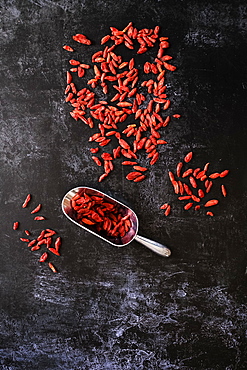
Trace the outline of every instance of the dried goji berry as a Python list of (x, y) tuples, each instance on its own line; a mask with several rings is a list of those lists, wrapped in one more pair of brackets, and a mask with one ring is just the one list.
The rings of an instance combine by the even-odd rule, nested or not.
[(13, 225), (13, 230), (17, 230), (19, 226), (19, 222), (14, 222)]
[(22, 208), (26, 208), (31, 199), (31, 194), (28, 194), (23, 204), (22, 203)]
[(46, 261), (48, 257), (48, 253), (46, 252), (44, 252), (41, 257), (40, 256), (39, 262), (45, 262)]

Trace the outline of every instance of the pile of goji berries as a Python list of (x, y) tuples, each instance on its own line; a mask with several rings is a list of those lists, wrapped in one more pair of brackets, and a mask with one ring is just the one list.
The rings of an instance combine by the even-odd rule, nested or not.
[(124, 236), (129, 230), (131, 226), (130, 214), (125, 214), (124, 209), (117, 203), (113, 204), (105, 200), (102, 196), (88, 195), (85, 191), (81, 194), (77, 193), (71, 200), (71, 206), (74, 211), (76, 220), (81, 224), (103, 236), (116, 238), (120, 238)]
[[(110, 26), (110, 33), (102, 38), (100, 44), (105, 45), (91, 56), (92, 65), (87, 64), (77, 58), (68, 60), (71, 67), (67, 74), (67, 85), (65, 90), (66, 100), (74, 109), (69, 113), (76, 121), (80, 120), (91, 128), (97, 128), (96, 132), (89, 137), (89, 142), (97, 145), (90, 149), (93, 161), (99, 166), (103, 167), (104, 171), (97, 181), (101, 182), (114, 168), (114, 160), (122, 156), (126, 159), (122, 164), (130, 166), (135, 166), (125, 178), (138, 182), (146, 178), (147, 167), (139, 166), (137, 162), (137, 152), (142, 150), (146, 154), (150, 165), (154, 165), (159, 157), (158, 146), (168, 143), (161, 136), (160, 130), (168, 125), (172, 117), (179, 118), (180, 114), (166, 115), (171, 103), (167, 95), (165, 80), (167, 72), (175, 71), (176, 67), (168, 62), (173, 58), (165, 53), (169, 46), (168, 37), (159, 36), (160, 29), (157, 25), (154, 29), (143, 28), (139, 30), (130, 22), (122, 31)], [(117, 52), (118, 45), (124, 45), (128, 50), (133, 50), (133, 54), (144, 54), (156, 45), (156, 50), (152, 60), (145, 62), (141, 68), (137, 68), (135, 57), (125, 60)], [(78, 34), (72, 37), (74, 41), (86, 45), (91, 45), (91, 41), (84, 35)], [(64, 49), (73, 53), (75, 49), (68, 45), (63, 45)], [(103, 153), (105, 146), (109, 147), (111, 142), (111, 149)], [(84, 74), (89, 74), (92, 69), (91, 77), (86, 79)], [(85, 87), (79, 86), (81, 80)], [(145, 75), (147, 79), (140, 81)], [(102, 92), (105, 96), (102, 100)]]
[[(34, 238), (31, 237), (32, 233), (26, 229), (24, 230), (25, 236), (20, 237), (21, 242), (26, 242), (31, 251), (35, 251), (40, 250), (43, 245), (46, 247), (46, 251), (39, 257), (39, 262), (43, 262), (47, 261), (49, 268), (56, 274), (57, 270), (54, 265), (50, 260), (50, 256), (49, 252), (57, 256), (60, 256), (61, 238), (53, 229), (47, 228), (42, 230), (38, 236)], [(31, 200), (31, 194), (28, 194), (23, 204), (22, 203), (22, 208), (27, 208)], [(39, 204), (29, 213), (34, 214), (40, 211), (42, 207), (42, 204)], [(17, 231), (20, 227), (20, 223), (21, 222), (17, 221), (13, 223), (13, 229)], [(35, 216), (33, 220), (40, 221), (45, 220), (45, 216)], [(57, 239), (53, 240), (54, 236)]]
[[(78, 58), (69, 60), (70, 68), (67, 72), (67, 85), (65, 90), (66, 100), (73, 108), (70, 114), (76, 121), (80, 120), (91, 128), (98, 129), (89, 137), (89, 141), (97, 146), (90, 149), (94, 163), (105, 168), (98, 181), (102, 181), (114, 168), (114, 159), (121, 157), (125, 157), (121, 164), (132, 167), (130, 171), (126, 176), (127, 180), (138, 182), (146, 178), (147, 166), (141, 166), (137, 155), (139, 151), (144, 152), (151, 166), (155, 164), (159, 157), (158, 145), (164, 145), (168, 142), (161, 137), (162, 129), (168, 125), (172, 117), (179, 118), (180, 114), (168, 114), (171, 102), (167, 94), (166, 74), (176, 70), (176, 66), (171, 64), (172, 56), (166, 53), (170, 45), (167, 37), (159, 36), (160, 30), (159, 25), (152, 29), (143, 28), (139, 30), (130, 22), (122, 31), (112, 26), (109, 33), (100, 40), (101, 49), (93, 53), (90, 64), (85, 63)], [(177, 180), (170, 170), (169, 177), (179, 200), (188, 202), (184, 205), (184, 210), (194, 209), (199, 210), (202, 206), (208, 208), (218, 204), (218, 199), (210, 199), (203, 203), (205, 195), (209, 193), (215, 179), (225, 177), (229, 171), (208, 175), (208, 163), (201, 169), (188, 168), (182, 173), (185, 164), (192, 160), (192, 151), (178, 165), (176, 172)], [(153, 50), (153, 56), (148, 53), (148, 59), (138, 68), (134, 54), (127, 61), (116, 51), (119, 45), (124, 46), (135, 54), (144, 54), (148, 51)], [(71, 39), (85, 45), (92, 45), (91, 41), (84, 35), (77, 34)], [(166, 203), (160, 207), (165, 210), (165, 216), (169, 215), (171, 211), (171, 205)], [(63, 49), (74, 53), (75, 49), (68, 45), (63, 45)], [(220, 190), (225, 198), (227, 192), (223, 183)], [(81, 88), (76, 86), (81, 80), (85, 85)], [(211, 216), (215, 214), (209, 209), (206, 214)], [(112, 148), (105, 153), (104, 148), (110, 146)], [(88, 79), (84, 76), (93, 71)], [(102, 100), (102, 92), (106, 96)]]
[[(186, 210), (193, 209), (197, 211), (203, 207), (207, 208), (215, 206), (219, 203), (219, 199), (211, 199), (205, 200), (205, 196), (210, 193), (215, 179), (221, 179), (227, 176), (230, 170), (224, 170), (220, 172), (208, 173), (209, 163), (207, 163), (201, 168), (186, 167), (186, 164), (192, 160), (193, 152), (189, 152), (184, 158), (183, 162), (178, 162), (176, 172), (168, 171), (169, 178), (173, 187), (174, 191), (178, 196), (178, 200), (183, 201), (186, 203), (183, 208)], [(171, 211), (171, 206), (169, 203), (165, 203), (159, 208), (164, 210), (165, 217), (169, 215)], [(223, 197), (227, 197), (227, 191), (224, 184), (220, 184), (219, 188)], [(205, 213), (210, 216), (214, 216), (213, 212), (210, 210)]]

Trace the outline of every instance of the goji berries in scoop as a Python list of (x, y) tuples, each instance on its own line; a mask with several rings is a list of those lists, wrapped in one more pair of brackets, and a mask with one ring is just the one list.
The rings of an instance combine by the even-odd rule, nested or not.
[(120, 238), (124, 237), (129, 230), (131, 226), (130, 215), (125, 213), (125, 209), (121, 208), (121, 205), (117, 203), (112, 203), (101, 196), (90, 195), (85, 191), (81, 192), (83, 193), (78, 193), (73, 196), (71, 200), (71, 206), (73, 210), (75, 220), (82, 225), (86, 226), (86, 227), (100, 235), (105, 236), (109, 238)]

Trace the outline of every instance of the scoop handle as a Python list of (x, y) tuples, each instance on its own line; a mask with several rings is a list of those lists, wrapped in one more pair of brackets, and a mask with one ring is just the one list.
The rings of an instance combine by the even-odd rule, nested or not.
[(135, 238), (136, 241), (142, 244), (153, 251), (154, 252), (161, 256), (165, 257), (169, 257), (171, 254), (171, 253), (170, 249), (163, 245), (157, 242), (141, 236), (140, 235), (136, 235)]

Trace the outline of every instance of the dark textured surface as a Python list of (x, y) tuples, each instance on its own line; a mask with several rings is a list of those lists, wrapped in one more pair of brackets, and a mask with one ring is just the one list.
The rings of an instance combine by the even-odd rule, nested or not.
[[(1, 47), (1, 112), (0, 145), (1, 245), (0, 252), (1, 302), (0, 367), (5, 370), (79, 370), (130, 370), (173, 369), (182, 370), (201, 369), (238, 370), (247, 368), (246, 337), (247, 322), (246, 287), (246, 188), (247, 180), (246, 163), (247, 71), (246, 67), (247, 7), (244, 1), (142, 1), (42, 0), (28, 1), (2, 0), (0, 37)], [(125, 180), (125, 170), (119, 165), (107, 180), (98, 185), (97, 178), (103, 172), (92, 163), (87, 139), (91, 133), (82, 123), (77, 123), (70, 117), (69, 108), (64, 102), (65, 74), (70, 56), (61, 47), (70, 42), (72, 34), (82, 32), (95, 42), (91, 49), (81, 46), (78, 53), (85, 62), (90, 62), (90, 55), (99, 49), (99, 39), (107, 34), (111, 25), (122, 29), (131, 20), (137, 28), (161, 26), (161, 34), (170, 37), (171, 46), (169, 50), (178, 69), (169, 78), (169, 95), (172, 101), (172, 110), (183, 115), (163, 132), (169, 144), (162, 149), (160, 161), (149, 170), (148, 178), (138, 185)], [(76, 227), (63, 216), (60, 205), (63, 196), (69, 189), (80, 185), (96, 187), (130, 206), (138, 215), (140, 222), (140, 234), (170, 245), (173, 257), (163, 259), (134, 242), (126, 248), (115, 248)], [(174, 170), (177, 162), (191, 149), (195, 154), (193, 166), (199, 166), (209, 161), (212, 171), (230, 169), (232, 173), (224, 180), (230, 193), (217, 210), (215, 218), (210, 218), (201, 213), (185, 212), (175, 199), (167, 174), (168, 169)], [(45, 266), (38, 262), (39, 251), (32, 253), (19, 239), (27, 227), (36, 235), (43, 226), (56, 229), (63, 239), (62, 256), (53, 259), (60, 273), (55, 275)], [(33, 194), (32, 207), (41, 201), (47, 221), (40, 226), (21, 205), (27, 193)], [(174, 205), (172, 214), (165, 219), (158, 207), (167, 200)], [(12, 223), (18, 219), (21, 223), (20, 231), (12, 231)]]

